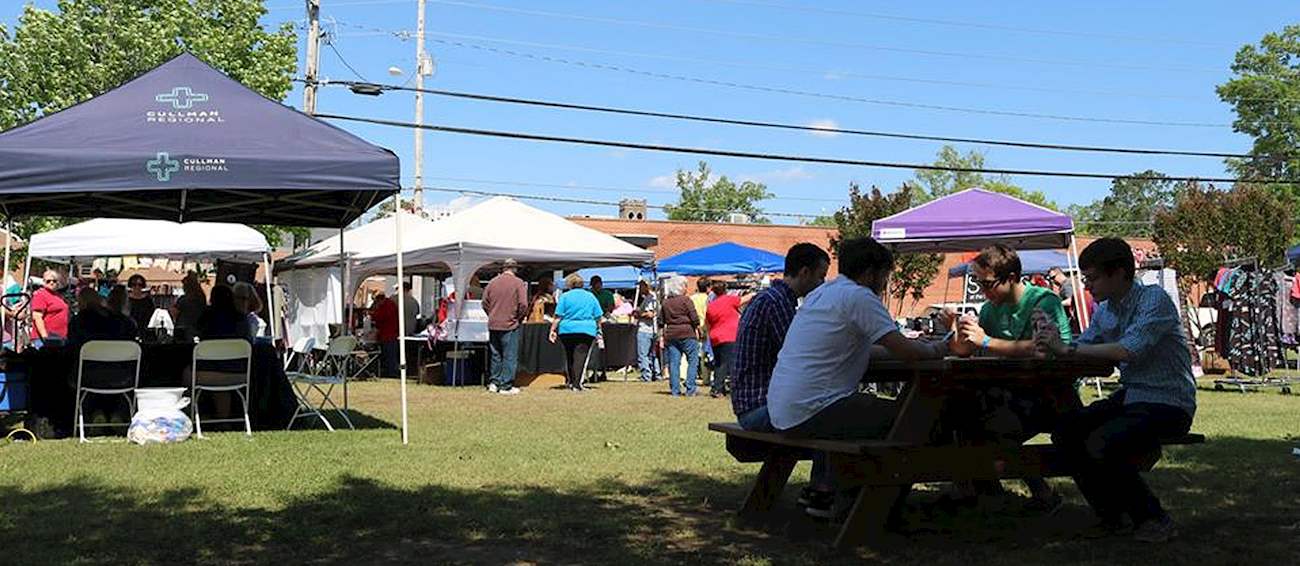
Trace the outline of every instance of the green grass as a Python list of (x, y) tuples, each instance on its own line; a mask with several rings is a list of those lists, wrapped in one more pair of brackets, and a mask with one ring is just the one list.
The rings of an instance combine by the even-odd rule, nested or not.
[(240, 434), (220, 433), (174, 446), (139, 447), (123, 443), (17, 442), (0, 446), (0, 564), (370, 563), (680, 563), (805, 564), (874, 562), (892, 564), (1141, 564), (1300, 563), (1300, 461), (1289, 453), (1300, 430), (1300, 396), (1202, 391), (1194, 430), (1210, 435), (1208, 445), (1172, 448), (1149, 479), (1180, 524), (1182, 537), (1166, 547), (1142, 546), (1127, 540), (1085, 541), (1072, 537), (1091, 517), (1068, 481), (1058, 482), (1070, 505), (1059, 515), (1046, 519), (991, 512), (946, 516), (927, 511), (938, 485), (919, 492), (910, 513), (913, 532), (882, 548), (841, 555), (828, 549), (832, 531), (797, 514), (791, 499), (808, 471), (801, 466), (773, 518), (758, 524), (741, 523), (733, 515), (758, 466), (733, 462), (705, 422), (731, 418), (726, 400), (668, 398), (662, 385), (611, 382), (588, 394), (533, 389), (513, 399), (489, 395), (475, 388), (411, 387), (411, 445), (400, 445), (395, 382), (357, 383), (352, 405), (367, 414), (371, 428), (354, 432), (259, 432), (249, 441)]

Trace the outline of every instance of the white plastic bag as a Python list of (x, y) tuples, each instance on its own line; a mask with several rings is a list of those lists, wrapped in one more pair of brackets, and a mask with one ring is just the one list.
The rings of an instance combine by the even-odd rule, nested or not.
[(127, 433), (128, 440), (141, 445), (180, 442), (188, 439), (194, 429), (191, 419), (181, 410), (189, 405), (190, 399), (181, 396), (185, 390), (181, 388), (167, 388), (165, 389), (141, 389), (137, 391), (138, 410), (133, 417)]

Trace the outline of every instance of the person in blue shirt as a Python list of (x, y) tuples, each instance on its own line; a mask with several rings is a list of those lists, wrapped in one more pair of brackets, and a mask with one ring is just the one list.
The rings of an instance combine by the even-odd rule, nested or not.
[(1035, 339), (1040, 353), (1058, 358), (1085, 358), (1111, 362), (1119, 368), (1121, 389), (1107, 397), (1064, 417), (1051, 440), (1076, 467), (1075, 483), (1099, 517), (1097, 535), (1123, 534), (1135, 527), (1134, 538), (1144, 542), (1164, 542), (1176, 535), (1176, 526), (1140, 475), (1139, 461), (1159, 448), (1160, 439), (1188, 433), (1196, 410), (1195, 385), (1188, 346), (1177, 308), (1167, 293), (1158, 286), (1145, 286), (1135, 281), (1135, 263), (1132, 250), (1122, 239), (1104, 238), (1091, 243), (1079, 256), (1083, 285), (1100, 303), (1091, 324), (1076, 341), (1066, 344), (1055, 327), (1042, 326)]
[(583, 288), (584, 281), (580, 275), (573, 273), (564, 279), (568, 290), (561, 295), (555, 310), (555, 319), (552, 323), (549, 338), (552, 343), (559, 342), (563, 344), (566, 355), (566, 383), (569, 389), (575, 391), (587, 390), (583, 384), (584, 373), (587, 367), (590, 350), (599, 332), (599, 319), (604, 315), (604, 311), (595, 295)]

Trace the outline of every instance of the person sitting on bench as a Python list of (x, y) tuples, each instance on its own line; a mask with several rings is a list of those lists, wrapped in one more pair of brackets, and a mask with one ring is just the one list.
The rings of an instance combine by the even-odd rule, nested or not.
[[(804, 242), (793, 245), (785, 255), (783, 277), (751, 300), (741, 316), (737, 333), (732, 371), (732, 407), (739, 425), (746, 430), (760, 432), (773, 432), (767, 408), (767, 392), (779, 353), (796, 312), (797, 302), (824, 282), (831, 258), (825, 250), (813, 244)], [(828, 513), (834, 498), (834, 491), (824, 480), (824, 456), (815, 454), (810, 484), (800, 495), (798, 502), (816, 516)]]
[(896, 402), (869, 394), (858, 394), (859, 387), (869, 365), (873, 345), (881, 345), (893, 356), (908, 361), (943, 357), (948, 349), (943, 342), (926, 343), (907, 339), (903, 336), (881, 300), (894, 264), (893, 253), (871, 238), (855, 238), (841, 242), (838, 252), (838, 277), (822, 285), (809, 294), (795, 316), (779, 353), (767, 394), (768, 413), (773, 427), (779, 431), (801, 437), (843, 439), (879, 439), (887, 435), (897, 413)]
[[(1017, 252), (1002, 244), (995, 244), (982, 250), (970, 264), (974, 281), (988, 298), (976, 318), (961, 319), (956, 338), (949, 348), (954, 353), (965, 357), (973, 354), (1023, 358), (1036, 356), (1034, 313), (1040, 310), (1065, 341), (1073, 338), (1070, 323), (1059, 297), (1052, 290), (1022, 283), (1022, 265)], [(999, 386), (980, 391), (975, 398), (957, 409), (961, 421), (975, 420), (974, 428), (986, 436), (985, 440), (1014, 448), (1040, 433), (1052, 432), (1062, 412), (1078, 408), (1077, 395), (1069, 384)], [(1062, 507), (1063, 500), (1042, 477), (1027, 477), (1023, 480), (1033, 496), (1025, 509), (1037, 513), (1052, 514)], [(993, 481), (974, 483), (982, 492), (1001, 493), (1000, 483)], [(975, 500), (974, 493), (962, 497), (965, 502)], [(961, 427), (968, 433), (972, 427)]]
[(1126, 514), (1136, 528), (1133, 538), (1146, 542), (1164, 542), (1177, 534), (1174, 523), (1141, 477), (1139, 459), (1159, 449), (1159, 439), (1187, 434), (1196, 409), (1196, 390), (1187, 343), (1176, 306), (1166, 292), (1158, 286), (1146, 286), (1136, 282), (1133, 251), (1122, 239), (1104, 238), (1091, 243), (1078, 258), (1084, 285), (1100, 303), (1091, 324), (1075, 342), (1065, 343), (1056, 330), (1043, 327), (1035, 336), (1040, 353), (1064, 359), (1085, 358), (1114, 362), (1120, 370), (1120, 390), (1065, 417), (1052, 436), (1052, 441), (1076, 467), (1075, 482), (1100, 520), (1095, 533), (1102, 536), (1128, 532), (1132, 527), (1124, 522)]

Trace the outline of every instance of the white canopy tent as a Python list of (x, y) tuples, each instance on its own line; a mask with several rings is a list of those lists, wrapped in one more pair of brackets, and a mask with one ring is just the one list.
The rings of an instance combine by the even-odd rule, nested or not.
[[(365, 277), (354, 277), (350, 263), (342, 260), (359, 254), (374, 255), (395, 255), (397, 250), (395, 229), (396, 217), (387, 216), (327, 238), (275, 263), (276, 274), (289, 292), (287, 322), (288, 341), (292, 344), (305, 337), (312, 337), (319, 348), (324, 348), (330, 339), (329, 324), (343, 324), (347, 303), (351, 300), (353, 291)], [(420, 233), (431, 229), (435, 223), (417, 215), (402, 212), (403, 232)]]
[[(377, 250), (353, 256), (357, 273), (369, 275), (391, 273), (400, 258), (407, 270), (428, 271), (450, 271), (455, 289), (467, 289), (471, 277), (479, 270), (511, 257), (522, 264), (551, 269), (570, 269), (608, 265), (639, 265), (652, 261), (653, 253), (596, 230), (575, 223), (555, 214), (529, 206), (507, 197), (494, 197), (433, 224), (431, 228), (410, 234), (399, 259), (391, 250)], [(457, 310), (462, 309), (465, 301), (457, 301)]]
[[(170, 221), (111, 218), (99, 218), (34, 235), (30, 238), (28, 255), (24, 272), (24, 281), (31, 276), (31, 259), (36, 258), (59, 263), (67, 263), (104, 257), (131, 256), (163, 257), (171, 259), (183, 259), (195, 257), (263, 264), (266, 274), (272, 273), (271, 248), (264, 235), (248, 226), (237, 224), (202, 222), (179, 223)], [(272, 297), (269, 275), (266, 282), (269, 302)], [(272, 323), (272, 336), (275, 337), (275, 329)], [(268, 305), (268, 313), (275, 306)]]

